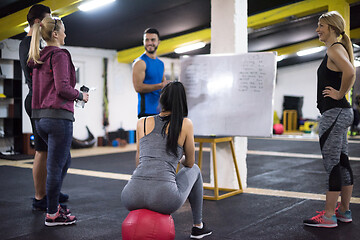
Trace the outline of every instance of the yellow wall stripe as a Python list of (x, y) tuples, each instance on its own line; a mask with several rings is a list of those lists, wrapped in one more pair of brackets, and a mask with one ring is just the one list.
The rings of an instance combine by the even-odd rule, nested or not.
[(322, 12), (335, 10), (342, 14), (348, 24), (349, 9), (349, 5), (360, 1), (358, 0), (306, 0), (296, 3), (292, 4), (250, 16), (248, 18), (248, 27), (255, 29), (271, 25), (284, 21), (290, 17), (294, 16), (299, 17), (307, 16), (313, 14)]
[[(359, 0), (307, 0), (292, 4), (248, 17), (248, 27), (259, 28), (277, 23), (283, 21), (291, 16), (295, 16), (300, 17), (323, 11), (331, 10), (335, 9), (346, 15), (346, 19), (349, 19), (349, 4), (360, 2)], [(210, 42), (211, 36), (210, 28), (161, 41), (158, 51), (158, 55), (162, 55), (171, 53), (178, 47), (200, 41)], [(30, 7), (0, 19), (0, 41), (23, 32), (27, 23), (25, 18)], [(70, 14), (78, 10), (77, 7), (82, 0), (64, 0), (60, 1), (54, 0), (45, 0), (39, 3), (49, 6), (53, 10), (53, 14), (62, 17)], [(323, 45), (316, 39), (285, 47), (269, 50), (272, 51), (277, 51), (279, 55), (284, 55), (291, 54), (304, 49)], [(139, 46), (132, 48), (118, 51), (118, 61), (124, 63), (130, 63), (144, 52), (143, 46)], [(351, 38), (360, 38), (360, 28), (351, 30), (350, 34)]]
[[(24, 32), (24, 29), (27, 25), (27, 21), (26, 17), (30, 7), (29, 7), (7, 16), (0, 19), (0, 41), (11, 37)], [(56, 0), (46, 0), (39, 3), (44, 5), (49, 6), (53, 14), (57, 16), (62, 17), (66, 16), (78, 10), (77, 5), (83, 0), (64, 0), (60, 1)]]
[[(206, 43), (210, 42), (211, 36), (211, 29), (210, 28), (202, 30), (176, 37), (170, 39), (162, 40), (158, 48), (157, 53), (158, 55), (162, 55), (174, 52), (175, 48), (181, 47), (182, 46), (187, 45), (201, 41)], [(118, 51), (117, 56), (119, 62), (126, 63), (130, 63), (140, 56), (144, 52), (144, 48), (145, 47), (141, 46), (136, 47), (124, 50)]]
[[(292, 4), (272, 10), (254, 15), (248, 17), (248, 27), (253, 28), (260, 28), (280, 22), (285, 21), (288, 17), (293, 16), (301, 17), (324, 11), (338, 9), (343, 14), (348, 26), (349, 26), (349, 4), (360, 2), (359, 0), (331, 0), (333, 1), (325, 0), (307, 0)], [(191, 33), (196, 40), (187, 39), (186, 35), (175, 38), (164, 40), (159, 46), (158, 55), (162, 55), (172, 53), (174, 49), (184, 44), (188, 44), (191, 42), (201, 41), (210, 42), (211, 36), (210, 28), (197, 32)], [(293, 54), (301, 50), (324, 45), (317, 39), (311, 40), (285, 47), (269, 50), (270, 51), (277, 51), (279, 55), (284, 55)], [(130, 63), (138, 57), (144, 52), (144, 47), (142, 46), (132, 48), (118, 51), (118, 61), (124, 63)], [(359, 29), (351, 30), (350, 34), (351, 38), (360, 38), (360, 27)], [(347, 28), (346, 32), (350, 31)], [(314, 25), (314, 32), (316, 28)]]
[(288, 18), (292, 16), (301, 17), (309, 15), (323, 11), (326, 11), (328, 7), (329, 1), (323, 0), (306, 0), (275, 9), (261, 13), (253, 15), (248, 17), (248, 27), (256, 29), (275, 24), (284, 21)]

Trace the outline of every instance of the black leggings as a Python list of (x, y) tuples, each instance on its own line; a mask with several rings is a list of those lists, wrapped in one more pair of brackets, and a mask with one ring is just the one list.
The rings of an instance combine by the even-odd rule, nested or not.
[(32, 130), (34, 136), (35, 142), (35, 150), (38, 151), (47, 151), (47, 145), (45, 141), (40, 137), (36, 129), (34, 119), (31, 118), (32, 108), (32, 95), (28, 94), (25, 99), (24, 104), (26, 112), (27, 113), (29, 117), (31, 122)]

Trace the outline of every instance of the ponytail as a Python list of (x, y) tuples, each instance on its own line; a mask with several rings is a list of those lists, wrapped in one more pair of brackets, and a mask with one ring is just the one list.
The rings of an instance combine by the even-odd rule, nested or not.
[(180, 82), (171, 82), (164, 87), (161, 94), (160, 98), (160, 102), (163, 111), (170, 111), (171, 113), (170, 115), (162, 118), (165, 123), (162, 129), (162, 135), (165, 136), (166, 130), (169, 125), (166, 147), (168, 152), (173, 154), (178, 157), (178, 153), (177, 149), (178, 145), (178, 140), (180, 133), (182, 129), (182, 125), (184, 117), (187, 117), (188, 113), (187, 103), (185, 90), (183, 86)]
[(341, 42), (345, 47), (349, 56), (351, 62), (354, 67), (355, 67), (354, 62), (354, 57), (352, 43), (348, 35), (344, 32), (340, 35), (342, 35)]
[(33, 31), (31, 40), (29, 52), (28, 56), (29, 56), (27, 61), (33, 60), (34, 62), (38, 64), (42, 64), (43, 62), (40, 61), (40, 38), (41, 40), (40, 27), (41, 29), (40, 23), (34, 23), (32, 27), (33, 27)]
[(54, 18), (50, 17), (46, 17), (39, 23), (34, 23), (33, 26), (33, 32), (31, 41), (30, 45), (28, 61), (33, 60), (36, 64), (40, 64), (44, 63), (40, 61), (40, 40), (41, 38), (48, 42), (53, 40), (52, 35), (53, 31), (58, 31), (60, 28), (60, 23), (63, 24), (61, 20), (59, 19)]

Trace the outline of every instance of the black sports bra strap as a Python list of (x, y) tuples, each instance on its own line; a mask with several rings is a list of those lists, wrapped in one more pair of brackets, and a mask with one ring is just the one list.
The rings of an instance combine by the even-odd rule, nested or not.
[(340, 44), (346, 49), (345, 45), (343, 43), (339, 42), (336, 42), (331, 45), (332, 46), (336, 44)]
[(146, 134), (146, 124), (147, 116), (144, 120), (144, 137)]

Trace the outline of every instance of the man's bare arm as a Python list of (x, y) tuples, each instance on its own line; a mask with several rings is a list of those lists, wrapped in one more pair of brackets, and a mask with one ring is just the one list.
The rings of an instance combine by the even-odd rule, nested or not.
[(132, 74), (133, 80), (133, 84), (136, 92), (141, 93), (146, 93), (158, 90), (162, 88), (163, 87), (163, 83), (153, 84), (147, 84), (143, 83), (145, 78), (145, 74), (146, 66), (145, 62), (143, 60), (139, 60), (133, 64), (133, 69)]

